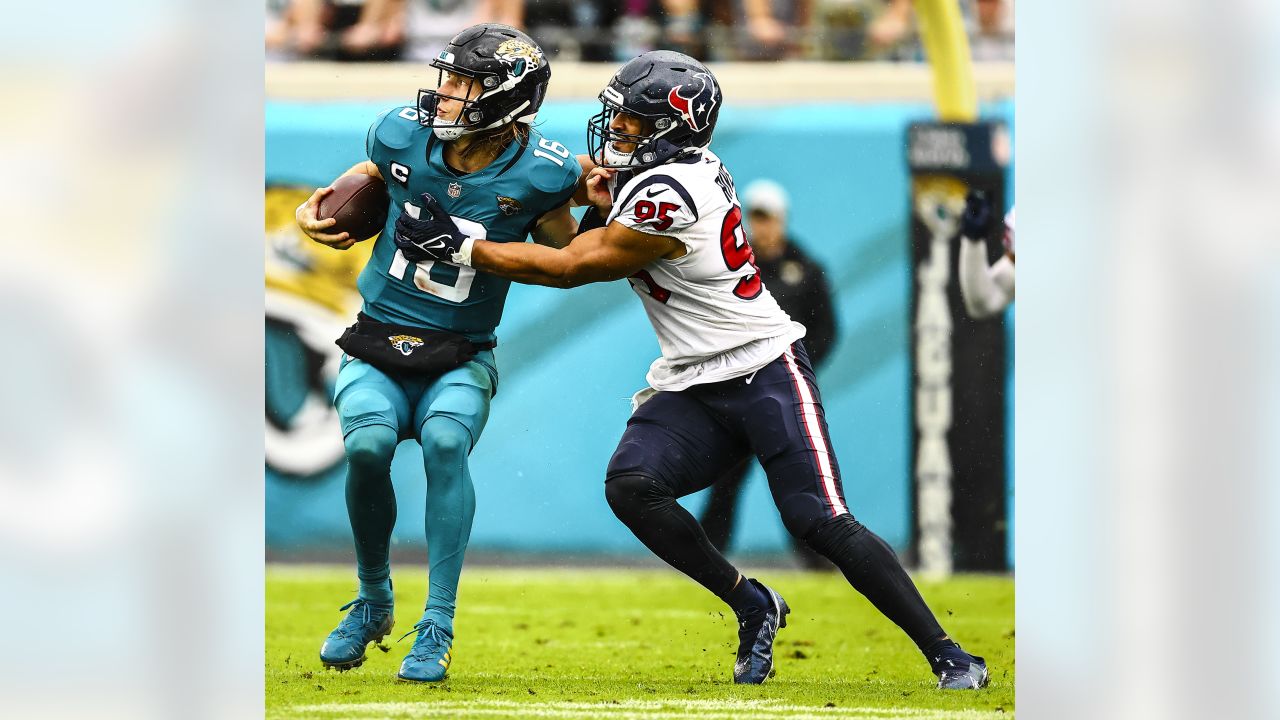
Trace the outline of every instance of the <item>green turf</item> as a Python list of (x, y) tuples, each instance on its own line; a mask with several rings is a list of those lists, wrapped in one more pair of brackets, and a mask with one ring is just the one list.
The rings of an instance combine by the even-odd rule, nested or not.
[[(991, 686), (979, 692), (938, 692), (927, 664), (909, 640), (836, 575), (767, 570), (759, 574), (786, 598), (793, 611), (777, 642), (776, 676), (761, 686), (735, 686), (731, 680), (737, 628), (718, 600), (673, 570), (468, 569), (464, 570), (450, 678), (438, 686), (396, 682), (395, 673), (413, 638), (407, 638), (385, 653), (371, 646), (365, 666), (345, 673), (323, 669), (317, 655), (323, 639), (342, 617), (337, 608), (355, 595), (353, 569), (310, 566), (270, 566), (267, 572), (266, 619), (266, 701), (268, 718), (436, 718), (472, 717), (629, 718), (1012, 718), (1014, 706), (1014, 589), (1011, 577), (966, 576), (939, 583), (921, 582), (921, 591), (946, 628), (970, 650), (988, 658)], [(395, 577), (398, 613), (393, 639), (410, 630), (419, 617), (425, 594), (425, 570), (398, 566)]]

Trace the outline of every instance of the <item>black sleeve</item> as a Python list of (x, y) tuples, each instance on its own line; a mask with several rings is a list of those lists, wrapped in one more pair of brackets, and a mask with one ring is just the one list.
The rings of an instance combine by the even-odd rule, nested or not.
[(598, 209), (593, 205), (588, 208), (579, 222), (578, 227), (578, 235), (605, 225), (604, 219)]
[(805, 300), (808, 331), (804, 340), (805, 346), (815, 369), (822, 365), (834, 346), (836, 339), (836, 321), (834, 311), (834, 300), (825, 274), (819, 264), (808, 260), (810, 282), (806, 283)]

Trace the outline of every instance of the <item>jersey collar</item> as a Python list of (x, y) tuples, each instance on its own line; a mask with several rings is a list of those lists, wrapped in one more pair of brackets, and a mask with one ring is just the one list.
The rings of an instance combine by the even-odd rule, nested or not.
[(485, 167), (470, 173), (463, 173), (449, 166), (443, 157), (444, 142), (439, 141), (432, 132), (428, 139), (425, 153), (428, 167), (446, 175), (460, 179), (475, 180), (495, 179), (509, 170), (520, 158), (527, 148), (527, 143), (517, 141), (510, 143), (496, 159)]

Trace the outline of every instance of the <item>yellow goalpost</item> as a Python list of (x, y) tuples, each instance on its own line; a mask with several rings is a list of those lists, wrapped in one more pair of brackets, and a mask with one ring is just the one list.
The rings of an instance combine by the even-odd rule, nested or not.
[(914, 0), (919, 26), (919, 31), (934, 78), (934, 95), (939, 119), (945, 121), (974, 121), (977, 117), (977, 96), (968, 41), (960, 11), (958, 0)]

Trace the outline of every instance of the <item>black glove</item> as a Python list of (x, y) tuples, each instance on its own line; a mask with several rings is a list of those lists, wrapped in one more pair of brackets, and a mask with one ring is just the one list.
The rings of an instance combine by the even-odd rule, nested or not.
[(968, 239), (987, 241), (991, 232), (992, 212), (990, 203), (983, 192), (971, 190), (966, 197), (966, 206), (961, 219), (961, 234)]
[[(450, 261), (454, 253), (458, 251), (466, 237), (458, 228), (452, 219), (436, 199), (427, 192), (420, 196), (421, 207), (415, 207), (407, 203), (395, 224), (394, 242), (410, 262), (420, 262), (426, 260), (437, 260)], [(410, 216), (415, 211), (419, 217)]]

